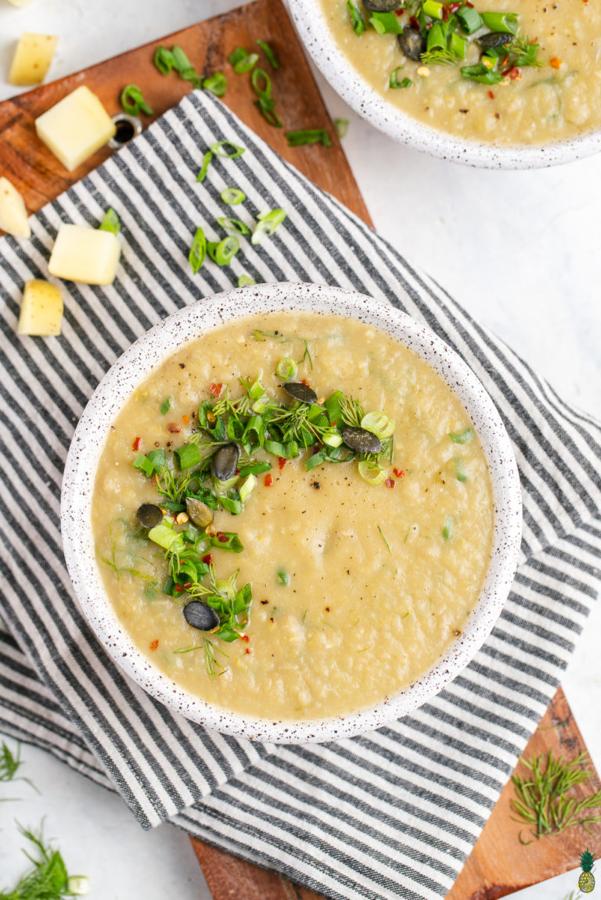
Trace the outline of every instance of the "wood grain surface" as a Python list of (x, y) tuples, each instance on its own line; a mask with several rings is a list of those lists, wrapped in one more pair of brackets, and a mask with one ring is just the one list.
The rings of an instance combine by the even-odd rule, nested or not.
[[(174, 75), (163, 78), (150, 62), (156, 45), (182, 45), (197, 68), (205, 74), (224, 69), (230, 81), (224, 103), (287, 160), (371, 225), (369, 214), (336, 135), (299, 42), (280, 0), (258, 0), (221, 17), (206, 21), (68, 77), (0, 104), (0, 175), (7, 175), (24, 195), (29, 211), (36, 211), (90, 171), (111, 153), (104, 148), (73, 173), (67, 173), (35, 136), (33, 119), (83, 82), (98, 94), (111, 114), (119, 111), (118, 97), (123, 86), (132, 82), (140, 85), (157, 116), (177, 103), (190, 88)], [(447, 900), (492, 900), (575, 867), (586, 844), (596, 856), (601, 855), (601, 825), (585, 835), (578, 829), (525, 846), (519, 842), (520, 825), (514, 821), (509, 806), (513, 788), (509, 782)], [(257, 39), (269, 40), (286, 62), (273, 76), (274, 91), (285, 128), (327, 127), (333, 139), (333, 147), (288, 148), (283, 131), (269, 126), (255, 108), (247, 76), (235, 76), (226, 62), (227, 56), (236, 46), (253, 47)], [(319, 900), (318, 896), (278, 875), (240, 860), (195, 838), (192, 844), (215, 900)], [(585, 746), (563, 693), (560, 688), (527, 749), (526, 755), (552, 750), (572, 758)]]

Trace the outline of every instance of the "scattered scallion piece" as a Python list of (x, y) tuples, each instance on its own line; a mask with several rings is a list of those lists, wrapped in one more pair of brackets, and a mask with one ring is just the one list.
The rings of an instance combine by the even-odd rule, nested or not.
[(251, 78), (251, 82), (253, 89), (258, 96), (262, 96), (271, 97), (272, 89), (272, 84), (271, 79), (267, 72), (262, 68), (258, 67), (253, 72)]
[(366, 413), (362, 418), (360, 423), (360, 427), (376, 435), (382, 442), (392, 436), (395, 430), (395, 423), (389, 416), (379, 411)]
[(247, 274), (243, 273), (238, 277), (237, 284), (238, 288), (241, 288), (254, 285), (256, 284), (255, 280)]
[(260, 96), (255, 103), (265, 120), (274, 127), (281, 128), (283, 123), (275, 109), (275, 101), (270, 97), (264, 96)]
[(332, 140), (326, 129), (303, 129), (285, 132), (287, 140), (289, 146), (294, 147), (309, 145), (320, 144), (325, 147), (332, 147)]
[(290, 357), (284, 357), (278, 361), (275, 372), (278, 377), (286, 380), (287, 382), (295, 379), (298, 373), (298, 366), (294, 359)]
[(435, 0), (424, 0), (422, 7), (422, 11), (424, 15), (434, 19), (443, 19), (443, 14), (444, 4)]
[(207, 174), (214, 155), (211, 150), (205, 152), (202, 162), (201, 167), (196, 177), (196, 182), (203, 182), (205, 179)]
[(171, 73), (174, 67), (173, 53), (169, 49), (163, 46), (158, 46), (155, 50), (153, 57), (153, 63), (160, 73), (165, 76)]
[(346, 5), (349, 18), (355, 35), (360, 36), (366, 32), (366, 24), (365, 19), (359, 6), (354, 0), (348, 0)]
[(361, 460), (358, 464), (358, 471), (361, 478), (369, 484), (375, 486), (382, 484), (385, 481), (389, 474), (387, 469), (379, 465), (378, 461), (372, 460)]
[(258, 53), (251, 53), (244, 48), (238, 47), (228, 55), (228, 60), (236, 74), (243, 74), (250, 71), (255, 66), (259, 59)]
[(404, 30), (404, 26), (400, 18), (393, 12), (373, 12), (369, 19), (369, 23), (379, 35), (387, 34), (401, 34)]
[(216, 221), (218, 225), (224, 229), (228, 235), (238, 235), (247, 236), (251, 234), (251, 230), (245, 223), (238, 219), (222, 216), (224, 217), (218, 217)]
[(399, 66), (392, 71), (389, 78), (389, 88), (394, 89), (403, 89), (411, 87), (413, 83), (412, 79), (408, 77), (402, 77), (402, 67)]
[(447, 516), (443, 525), (441, 532), (442, 536), (445, 541), (449, 541), (453, 536), (454, 526), (453, 520), (451, 516)]
[(279, 583), (283, 586), (288, 586), (290, 582), (290, 576), (287, 571), (283, 568), (279, 568), (277, 571), (277, 579)]
[(238, 205), (242, 203), (246, 200), (246, 196), (244, 192), (238, 188), (234, 187), (228, 187), (223, 190), (220, 195), (222, 202), (228, 205)]
[(237, 237), (231, 235), (218, 242), (207, 242), (207, 251), (211, 259), (221, 267), (229, 265), (234, 257), (238, 252), (240, 248), (240, 244)]
[(453, 443), (464, 444), (469, 442), (473, 439), (474, 434), (472, 429), (468, 427), (462, 431), (448, 434), (450, 439)]
[(120, 103), (125, 113), (132, 116), (137, 116), (141, 113), (151, 116), (153, 111), (146, 101), (140, 88), (134, 84), (127, 84), (120, 93)]
[(209, 76), (205, 77), (202, 81), (202, 88), (207, 91), (218, 97), (223, 97), (227, 90), (227, 76), (222, 72), (216, 72)]
[(255, 67), (252, 72), (251, 77), (251, 83), (253, 90), (258, 97), (256, 104), (261, 113), (268, 123), (275, 127), (281, 127), (282, 123), (275, 109), (275, 102), (272, 96), (272, 84), (271, 79), (267, 72), (261, 67)]
[(189, 252), (188, 259), (191, 267), (194, 274), (197, 274), (205, 261), (207, 250), (207, 243), (205, 234), (202, 227), (198, 227), (195, 233)]
[(348, 119), (339, 117), (333, 119), (333, 122), (335, 127), (339, 138), (342, 139), (347, 135), (350, 123)]
[(109, 208), (106, 212), (98, 228), (100, 230), (107, 231), (116, 235), (120, 233), (121, 229), (120, 219), (113, 208)]
[(172, 402), (171, 397), (166, 397), (161, 403), (159, 408), (161, 415), (165, 415), (171, 408)]
[(490, 69), (482, 63), (478, 63), (470, 66), (463, 66), (461, 69), (461, 76), (465, 79), (488, 85), (492, 85), (500, 83), (503, 79), (502, 73), (495, 69)]
[(266, 238), (271, 236), (281, 224), (285, 221), (287, 214), (282, 208), (277, 208), (260, 214), (251, 238), (251, 244), (256, 245), (261, 244)]
[(459, 458), (455, 460), (455, 473), (457, 480), (463, 483), (468, 481), (468, 475), (463, 460)]
[(474, 7), (463, 5), (456, 11), (456, 16), (463, 30), (468, 34), (472, 34), (477, 31), (482, 27), (482, 19), (477, 10)]
[(262, 40), (257, 40), (256, 42), (263, 52), (272, 69), (276, 70), (280, 68), (280, 62), (277, 54), (273, 47), (266, 41)]
[(235, 159), (246, 153), (246, 148), (236, 144), (227, 139), (224, 139), (211, 145), (210, 149), (215, 156), (230, 159)]
[(482, 12), (480, 15), (485, 26), (493, 32), (498, 33), (505, 33), (513, 35), (517, 34), (518, 24), (518, 15), (514, 13), (496, 12)]

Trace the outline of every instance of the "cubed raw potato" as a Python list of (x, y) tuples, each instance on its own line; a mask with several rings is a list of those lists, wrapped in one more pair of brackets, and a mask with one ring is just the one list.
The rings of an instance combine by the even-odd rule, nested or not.
[(26, 207), (21, 195), (7, 178), (1, 176), (0, 181), (0, 229), (16, 237), (23, 238), (29, 238), (31, 234)]
[(16, 86), (23, 86), (40, 84), (44, 80), (53, 58), (58, 40), (56, 36), (31, 33), (24, 33), (18, 42), (15, 51), (9, 75), (9, 82)]
[(72, 171), (112, 138), (115, 133), (115, 126), (98, 97), (84, 85), (65, 97), (35, 121), (36, 130), (39, 137), (66, 168)]
[(95, 229), (85, 225), (64, 224), (60, 227), (49, 262), (49, 271), (53, 276), (72, 281), (96, 285), (106, 285), (112, 283), (116, 274), (120, 253), (120, 242), (116, 235), (111, 232)]
[(17, 330), (18, 334), (33, 336), (55, 336), (61, 334), (61, 327), (63, 311), (63, 302), (60, 289), (56, 285), (40, 280), (31, 280), (25, 284), (23, 298)]

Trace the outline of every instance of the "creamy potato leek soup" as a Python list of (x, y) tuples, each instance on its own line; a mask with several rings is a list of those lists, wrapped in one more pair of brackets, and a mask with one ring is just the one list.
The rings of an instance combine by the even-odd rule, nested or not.
[(321, 0), (334, 38), (364, 79), (401, 110), (435, 128), (460, 136), (502, 145), (543, 144), (569, 138), (601, 127), (601, 4), (596, 0), (480, 0), (456, 2), (429, 0)]
[(278, 313), (243, 319), (215, 330), (178, 350), (131, 396), (110, 431), (97, 474), (92, 515), (98, 564), (116, 614), (139, 648), (168, 676), (206, 701), (236, 712), (272, 719), (307, 719), (337, 715), (373, 705), (407, 686), (434, 664), (462, 631), (482, 589), (490, 558), (493, 518), (491, 483), (483, 449), (461, 402), (427, 363), (383, 332), (353, 320), (307, 313)]

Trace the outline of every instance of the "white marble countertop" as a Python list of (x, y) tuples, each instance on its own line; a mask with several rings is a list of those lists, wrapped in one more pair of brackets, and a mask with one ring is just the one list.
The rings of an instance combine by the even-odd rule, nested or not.
[[(572, 403), (597, 414), (601, 395), (601, 339), (599, 219), (601, 204), (601, 161), (595, 158), (555, 169), (530, 172), (491, 172), (454, 166), (400, 147), (354, 116), (320, 78), (320, 84), (331, 112), (352, 120), (344, 146), (377, 229), (417, 265), (427, 269), (479, 319), (507, 341)], [(16, 820), (35, 825), (45, 814), (47, 835), (56, 837), (74, 871), (90, 874), (95, 900), (209, 899), (186, 837), (167, 825), (152, 833), (143, 833), (117, 798), (87, 782), (41, 752), (24, 747), (28, 774), (43, 792), (39, 797), (22, 784), (9, 794), (25, 798), (13, 807)], [(20, 10), (0, 0), (0, 73), (6, 73), (14, 41), (24, 30), (59, 34), (59, 50), (51, 77), (63, 75), (237, 5), (237, 0), (147, 0), (140, 15), (140, 0), (37, 0)], [(601, 659), (597, 642), (601, 629), (601, 607), (599, 603), (562, 682), (597, 767), (601, 769)], [(1, 804), (0, 890), (23, 868), (17, 852), (21, 842), (12, 825), (9, 804)], [(525, 900), (558, 900), (571, 888), (556, 885), (521, 894)], [(0, 100), (14, 93), (0, 74)]]

